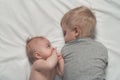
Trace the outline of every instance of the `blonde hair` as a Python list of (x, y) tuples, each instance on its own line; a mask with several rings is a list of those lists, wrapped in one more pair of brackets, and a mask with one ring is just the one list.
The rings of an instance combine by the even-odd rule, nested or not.
[(80, 6), (82, 7), (79, 7), (72, 9), (64, 15), (61, 21), (61, 26), (63, 27), (67, 27), (72, 28), (74, 26), (79, 26), (82, 31), (81, 37), (89, 37), (93, 36), (94, 30), (95, 30), (96, 22), (96, 18), (90, 9), (84, 6)]
[(31, 47), (29, 43), (35, 39), (42, 39), (40, 40), (45, 39), (43, 36), (36, 36), (38, 37), (33, 37), (29, 39), (27, 39), (26, 44), (26, 52), (29, 60), (32, 65), (36, 59), (34, 55), (34, 53), (36, 50), (32, 47)]

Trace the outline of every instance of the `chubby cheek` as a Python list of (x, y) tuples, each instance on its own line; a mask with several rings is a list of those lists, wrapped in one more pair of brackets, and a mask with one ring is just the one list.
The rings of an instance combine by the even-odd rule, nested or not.
[(49, 56), (51, 56), (53, 52), (53, 50), (50, 50), (49, 52)]
[(52, 48), (48, 51), (48, 55), (51, 56), (53, 52), (53, 48)]
[(52, 53), (51, 50), (45, 50), (42, 56), (45, 60), (46, 59), (50, 56), (51, 56)]

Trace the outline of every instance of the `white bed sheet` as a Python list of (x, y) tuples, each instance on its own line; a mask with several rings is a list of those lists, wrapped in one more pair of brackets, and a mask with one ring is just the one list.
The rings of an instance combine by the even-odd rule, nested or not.
[(25, 53), (25, 42), (28, 37), (37, 36), (41, 36), (41, 35), (46, 37), (52, 42), (53, 46), (58, 47), (56, 48), (60, 51), (64, 44), (64, 42), (60, 25), (60, 21), (63, 15), (70, 9), (78, 6), (85, 5), (91, 7), (95, 13), (98, 21), (97, 28), (96, 40), (100, 41), (101, 42), (108, 48), (109, 54), (109, 62), (108, 67), (106, 72), (107, 74), (106, 80), (120, 80), (120, 76), (119, 78), (120, 73), (119, 69), (120, 65), (120, 37), (118, 36), (120, 32), (120, 12), (119, 7), (120, 9), (120, 4), (119, 0), (68, 0), (0, 0), (0, 73), (0, 80), (27, 80), (29, 76), (30, 68), (30, 66)]
[(26, 56), (25, 49), (25, 43), (28, 37), (29, 38), (35, 36), (44, 36), (48, 38), (52, 43), (52, 45), (58, 49), (60, 51), (63, 45), (64, 45), (64, 41), (62, 36), (62, 32), (61, 28), (59, 24), (59, 19), (61, 14), (57, 8), (52, 5), (51, 0), (50, 2), (46, 0), (6, 0), (0, 0), (0, 80), (27, 80), (30, 70), (30, 66)]
[(119, 71), (120, 67), (120, 36), (119, 38), (120, 30), (120, 1), (118, 0), (98, 0), (94, 1), (91, 1), (92, 7), (94, 10), (97, 16), (97, 22), (98, 20), (97, 29), (96, 33), (97, 31), (96, 40), (97, 40), (103, 43), (108, 49), (108, 65), (107, 72), (106, 70), (107, 75), (106, 79), (109, 80), (120, 80), (120, 69)]

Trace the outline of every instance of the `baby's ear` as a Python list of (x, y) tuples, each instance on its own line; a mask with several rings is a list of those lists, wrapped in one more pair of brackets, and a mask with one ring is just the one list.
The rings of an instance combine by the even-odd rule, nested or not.
[(40, 59), (42, 58), (40, 54), (41, 53), (35, 52), (34, 54), (35, 58)]
[(75, 36), (76, 38), (80, 37), (80, 36), (82, 32), (81, 28), (78, 26), (74, 26)]

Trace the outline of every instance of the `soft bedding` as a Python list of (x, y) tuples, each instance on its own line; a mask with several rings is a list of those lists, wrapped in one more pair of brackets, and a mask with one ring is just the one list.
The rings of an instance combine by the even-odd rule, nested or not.
[[(35, 36), (44, 36), (48, 38), (52, 43), (53, 46), (57, 47), (58, 51), (60, 51), (64, 44), (64, 41), (62, 31), (60, 25), (60, 21), (63, 15), (70, 9), (78, 6), (85, 5), (91, 8), (95, 14), (97, 18), (97, 23), (96, 40), (102, 42), (108, 49), (109, 54), (108, 67), (106, 71), (106, 80), (120, 80), (120, 76), (119, 78), (120, 72), (119, 68), (120, 66), (120, 39), (119, 35), (120, 31), (120, 8), (120, 4), (119, 0), (68, 0), (0, 0), (0, 80), (28, 80), (30, 69), (30, 65), (26, 56), (25, 49), (25, 45), (26, 39)], [(58, 80), (58, 79), (59, 78), (55, 79)]]

